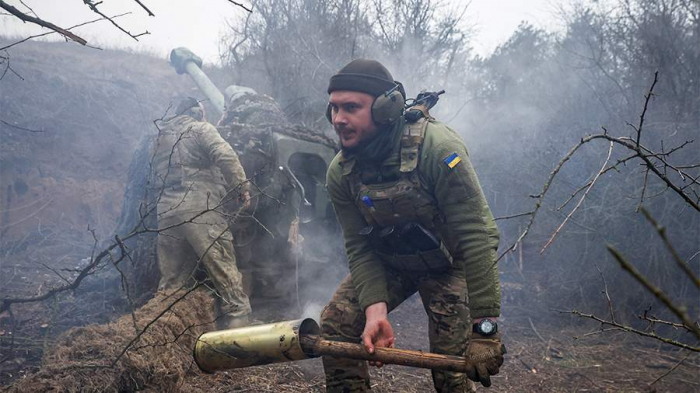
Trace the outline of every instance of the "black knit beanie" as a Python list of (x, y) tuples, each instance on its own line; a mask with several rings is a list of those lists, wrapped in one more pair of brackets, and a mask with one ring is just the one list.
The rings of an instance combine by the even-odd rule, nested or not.
[(378, 61), (365, 59), (357, 59), (350, 62), (337, 73), (331, 77), (328, 89), (328, 93), (338, 90), (342, 90), (362, 92), (369, 94), (376, 97), (393, 88), (396, 84), (390, 72)]

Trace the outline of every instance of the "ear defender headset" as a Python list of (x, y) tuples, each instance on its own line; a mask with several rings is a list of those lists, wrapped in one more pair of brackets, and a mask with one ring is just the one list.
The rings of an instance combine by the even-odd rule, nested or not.
[[(373, 121), (379, 125), (388, 125), (393, 123), (399, 119), (403, 114), (405, 102), (405, 92), (403, 86), (400, 82), (394, 81), (395, 86), (376, 97), (372, 105), (371, 112)], [(331, 124), (332, 122), (332, 109), (329, 103), (326, 110), (326, 117)]]

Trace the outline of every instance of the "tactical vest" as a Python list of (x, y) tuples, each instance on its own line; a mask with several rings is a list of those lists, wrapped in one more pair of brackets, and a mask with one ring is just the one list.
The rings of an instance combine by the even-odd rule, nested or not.
[[(367, 237), (374, 247), (377, 254), (387, 266), (398, 270), (414, 272), (432, 272), (450, 268), (453, 259), (436, 230), (445, 220), (443, 214), (438, 210), (436, 200), (427, 188), (418, 169), (420, 154), (428, 122), (425, 118), (416, 122), (403, 126), (400, 144), (400, 165), (398, 179), (372, 184), (363, 184), (360, 171), (356, 167), (354, 158), (344, 162), (342, 175), (346, 175), (356, 204), (369, 226), (363, 229), (360, 234)], [(417, 247), (421, 244), (427, 244), (435, 242), (434, 246)]]

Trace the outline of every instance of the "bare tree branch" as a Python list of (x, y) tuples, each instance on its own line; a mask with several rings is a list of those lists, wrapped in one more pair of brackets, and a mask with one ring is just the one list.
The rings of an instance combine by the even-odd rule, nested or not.
[[(573, 200), (575, 196), (579, 194), (582, 191), (586, 190), (591, 184), (592, 180), (591, 180), (574, 191), (570, 197), (561, 205), (556, 210), (560, 210), (564, 208), (569, 202)], [(611, 170), (619, 171), (617, 167), (621, 164), (625, 164), (629, 160), (636, 158), (636, 155), (632, 155), (627, 157), (623, 159), (620, 159), (614, 164), (605, 169), (601, 174), (601, 175), (606, 173)]]
[(603, 273), (597, 265), (595, 266), (598, 271), (600, 275), (604, 285), (604, 289), (603, 292), (606, 298), (608, 304), (610, 315), (610, 317), (612, 322), (616, 322), (614, 313), (614, 309), (612, 300), (609, 294), (607, 282)]
[(34, 10), (26, 4), (23, 0), (19, 0), (19, 2), (31, 12), (34, 16), (38, 18), (38, 16)]
[(532, 215), (533, 214), (532, 210), (531, 212), (520, 213), (512, 215), (504, 216), (500, 216), (493, 219), (495, 220), (504, 220), (516, 218), (526, 216)]
[(191, 293), (202, 285), (202, 283), (198, 283), (191, 288), (190, 288), (180, 296), (167, 307), (160, 312), (157, 316), (144, 326), (144, 328), (126, 345), (115, 359), (111, 362), (110, 367), (114, 367), (116, 364), (131, 347), (135, 343), (139, 340), (144, 333), (148, 330), (148, 328), (158, 321), (161, 317), (171, 310), (175, 305), (184, 299)]
[(143, 8), (148, 14), (148, 16), (154, 17), (155, 16), (150, 9), (145, 6), (140, 0), (134, 0), (137, 4)]
[(600, 170), (596, 174), (590, 183), (587, 189), (579, 200), (575, 207), (569, 213), (563, 221), (551, 236), (547, 242), (544, 246), (540, 251), (541, 255), (549, 246), (554, 240), (557, 235), (581, 205), (586, 197), (589, 193), (600, 176), (604, 171), (610, 159), (613, 149), (614, 145), (612, 140), (609, 145), (607, 156)]
[(23, 127), (7, 122), (1, 119), (0, 118), (0, 123), (1, 123), (5, 125), (19, 130), (28, 132), (33, 133), (43, 133), (47, 131), (43, 130), (36, 130)]
[(688, 357), (694, 352), (688, 352), (684, 358), (683, 358), (679, 361), (672, 367), (649, 384), (649, 386), (652, 386), (675, 370), (677, 368), (684, 362), (688, 359)]
[(110, 17), (102, 13), (97, 7), (102, 1), (95, 2), (92, 0), (83, 0), (84, 4), (88, 6), (91, 10), (99, 15), (103, 18), (109, 21), (117, 28), (135, 40), (139, 42), (138, 37), (151, 34), (147, 31), (137, 34), (133, 34), (123, 28), (118, 24)]
[(696, 288), (700, 288), (700, 279), (691, 269), (688, 263), (682, 259), (671, 243), (667, 235), (665, 227), (661, 226), (651, 215), (645, 208), (641, 208), (641, 210), (646, 219), (653, 225), (677, 264), (691, 280), (695, 284)]
[(87, 41), (71, 32), (56, 25), (39, 18), (28, 15), (20, 11), (16, 8), (8, 4), (2, 0), (0, 0), (0, 8), (4, 9), (16, 17), (25, 22), (29, 22), (54, 31), (82, 45), (86, 45)]
[(654, 88), (658, 81), (658, 71), (655, 71), (654, 75), (654, 79), (652, 83), (650, 88), (645, 96), (645, 100), (643, 110), (640, 115), (640, 119), (637, 127), (632, 127), (637, 131), (636, 142), (637, 147), (639, 150), (641, 136), (646, 114), (648, 107), (649, 102), (652, 96), (653, 96), (653, 92)]
[[(533, 225), (538, 212), (542, 205), (543, 198), (549, 190), (554, 179), (561, 170), (565, 163), (569, 161), (576, 151), (587, 143), (600, 139), (622, 146), (631, 151), (632, 155), (618, 162), (610, 167), (611, 170), (621, 163), (638, 157), (648, 170), (655, 174), (667, 187), (677, 194), (692, 208), (700, 212), (700, 198), (693, 200), (686, 190), (690, 185), (698, 185), (697, 180), (670, 164), (666, 159), (668, 153), (656, 153), (639, 143), (639, 136), (636, 140), (626, 137), (612, 137), (603, 126), (603, 133), (590, 135), (583, 138), (567, 152), (567, 153), (557, 164), (550, 174), (539, 194), (530, 196), (538, 200), (533, 210), (522, 215), (530, 215), (530, 219), (525, 229), (516, 240), (516, 241), (500, 254), (494, 265), (508, 253), (516, 250), (521, 242), (529, 233)], [(682, 177), (687, 177), (691, 179), (690, 184), (682, 187), (674, 183), (667, 174), (661, 171), (659, 165), (665, 170), (670, 167)], [(649, 100), (653, 93), (653, 89), (658, 79), (658, 72), (656, 72), (654, 80), (646, 96), (645, 107), (640, 118), (640, 124), (634, 129), (639, 131), (640, 137)], [(572, 198), (583, 189), (590, 189), (591, 182), (573, 193)], [(697, 195), (697, 191), (691, 187), (691, 191)], [(693, 142), (688, 141), (681, 146), (683, 146)], [(603, 173), (608, 170), (604, 170), (598, 173)]]
[[(30, 36), (25, 38), (21, 40), (0, 48), (0, 50), (4, 50), (32, 39), (56, 33), (56, 31), (52, 31), (44, 33)], [(71, 30), (75, 28), (83, 26), (94, 23), (100, 21), (106, 20), (106, 18), (100, 18), (81, 23), (70, 27), (64, 30)], [(124, 13), (112, 16), (111, 19), (116, 19), (123, 16), (131, 14), (131, 12)]]
[(660, 289), (649, 282), (649, 280), (644, 276), (629, 262), (622, 256), (622, 254), (611, 245), (607, 245), (607, 248), (623, 269), (630, 273), (634, 278), (656, 297), (671, 311), (682, 321), (684, 325), (688, 327), (696, 337), (696, 338), (700, 340), (700, 326), (691, 320), (685, 308), (686, 307), (678, 306)]
[(700, 347), (696, 346), (692, 346), (681, 342), (660, 336), (653, 332), (646, 332), (615, 322), (605, 320), (594, 315), (580, 312), (575, 310), (569, 311), (557, 310), (561, 313), (571, 314), (579, 317), (591, 319), (596, 321), (603, 325), (612, 326), (614, 329), (601, 329), (600, 331), (592, 332), (587, 335), (614, 330), (618, 330), (627, 332), (650, 338), (675, 346), (695, 352), (700, 352)]
[(24, 81), (24, 78), (11, 67), (10, 62), (10, 55), (5, 50), (5, 56), (0, 55), (0, 65), (5, 64), (5, 68), (0, 76), (0, 82), (5, 77), (8, 71), (11, 72), (21, 80)]
[(664, 325), (679, 329), (683, 329), (689, 332), (691, 332), (690, 328), (681, 323), (674, 322), (663, 320), (653, 316), (649, 316), (648, 313), (649, 310), (645, 310), (644, 314), (637, 317), (641, 320), (647, 321), (651, 326), (658, 324)]
[(253, 12), (252, 8), (249, 8), (245, 6), (241, 3), (231, 0), (227, 0), (231, 3), (241, 8), (250, 13), (252, 13)]

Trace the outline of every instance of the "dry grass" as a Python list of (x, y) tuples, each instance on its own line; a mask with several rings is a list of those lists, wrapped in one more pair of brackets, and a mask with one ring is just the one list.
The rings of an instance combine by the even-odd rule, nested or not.
[[(43, 365), (38, 372), (19, 381), (9, 390), (14, 392), (43, 391), (131, 391), (150, 388), (166, 391), (178, 390), (188, 372), (197, 372), (191, 354), (196, 338), (205, 331), (213, 329), (211, 324), (201, 322), (214, 320), (212, 297), (202, 291), (195, 291), (185, 297), (148, 328), (127, 352), (112, 366), (113, 362), (136, 334), (132, 316), (126, 315), (111, 323), (73, 328), (61, 334), (43, 360)], [(179, 295), (167, 297), (160, 293), (136, 312), (137, 324), (141, 329), (172, 304)]]

